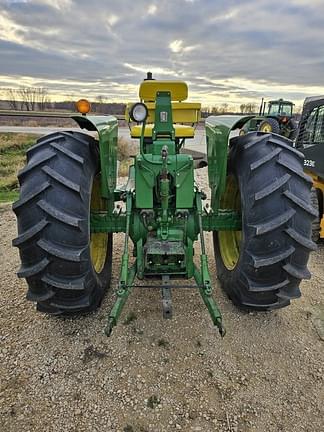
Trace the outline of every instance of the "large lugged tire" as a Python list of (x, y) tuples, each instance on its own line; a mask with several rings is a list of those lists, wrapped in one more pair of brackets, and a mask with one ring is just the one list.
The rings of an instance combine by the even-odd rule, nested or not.
[(279, 123), (276, 119), (269, 117), (271, 118), (267, 118), (260, 123), (258, 127), (258, 130), (262, 132), (280, 134), (280, 127)]
[(316, 216), (312, 223), (312, 238), (314, 242), (318, 242), (320, 239), (320, 220), (321, 222), (320, 209), (318, 195), (316, 188), (312, 188), (311, 193), (311, 201), (312, 205), (318, 214)]
[(102, 234), (90, 234), (90, 208), (102, 201), (95, 186), (98, 178), (99, 162), (99, 155), (97, 143), (93, 138), (83, 133), (59, 132), (41, 138), (27, 153), (27, 165), (20, 172), (18, 176), (20, 184), (20, 199), (12, 206), (18, 221), (18, 236), (13, 242), (19, 249), (22, 264), (17, 276), (27, 279), (28, 286), (27, 299), (37, 302), (37, 309), (42, 312), (59, 315), (66, 315), (95, 310), (100, 304), (110, 280), (111, 273), (112, 235)]
[(221, 202), (221, 208), (233, 208), (242, 211), (242, 231), (224, 231), (214, 234), (214, 243), (217, 272), (222, 287), (235, 304), (244, 309), (269, 310), (289, 305), (291, 299), (300, 297), (299, 285), (301, 280), (310, 278), (307, 263), (310, 251), (317, 248), (311, 239), (311, 224), (316, 212), (311, 205), (310, 196), (311, 180), (303, 171), (303, 155), (292, 147), (289, 140), (279, 136), (254, 132), (242, 137), (232, 138), (229, 156), (227, 186)]

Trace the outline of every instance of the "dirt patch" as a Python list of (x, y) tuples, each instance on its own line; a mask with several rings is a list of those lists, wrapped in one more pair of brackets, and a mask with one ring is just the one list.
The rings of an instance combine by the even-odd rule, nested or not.
[[(7, 205), (0, 213), (1, 312), (0, 317), (1, 346), (0, 357), (1, 384), (0, 405), (0, 430), (41, 432), (50, 431), (166, 432), (175, 430), (203, 432), (226, 431), (258, 432), (323, 431), (323, 391), (324, 346), (312, 322), (312, 311), (324, 303), (324, 247), (312, 254), (309, 266), (314, 278), (302, 283), (302, 298), (293, 302), (289, 308), (269, 313), (244, 313), (236, 309), (220, 289), (213, 260), (211, 237), (207, 234), (207, 244), (215, 296), (223, 313), (228, 335), (220, 339), (196, 290), (173, 290), (173, 320), (162, 320), (160, 289), (135, 289), (129, 299), (119, 323), (109, 339), (103, 333), (107, 313), (113, 302), (113, 291), (109, 291), (101, 308), (97, 313), (73, 319), (60, 319), (38, 314), (32, 303), (25, 301), (26, 283), (14, 275), (19, 266), (18, 250), (11, 248), (11, 241), (16, 235), (15, 217)], [(113, 287), (117, 281), (123, 235), (114, 235)], [(206, 168), (197, 172), (199, 182), (206, 185)], [(130, 315), (137, 318), (127, 320)]]

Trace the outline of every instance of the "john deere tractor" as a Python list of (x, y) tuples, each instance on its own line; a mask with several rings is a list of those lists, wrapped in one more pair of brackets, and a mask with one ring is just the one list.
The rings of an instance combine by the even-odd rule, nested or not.
[(316, 214), (311, 204), (311, 178), (303, 172), (303, 155), (284, 137), (258, 131), (229, 139), (231, 131), (240, 129), (251, 117), (231, 116), (211, 116), (206, 119), (206, 140), (209, 185), (211, 198), (209, 204), (206, 194), (195, 180), (194, 163), (191, 155), (180, 153), (185, 140), (194, 137), (195, 127), (200, 117), (200, 104), (187, 102), (188, 90), (186, 82), (147, 80), (140, 83), (139, 102), (128, 106), (126, 116), (130, 123), (130, 136), (139, 140), (139, 150), (129, 171), (128, 181), (121, 187), (116, 186), (117, 138), (118, 134), (117, 119), (112, 116), (88, 116), (89, 104), (84, 100), (78, 103), (80, 114), (73, 117), (84, 131), (59, 131), (41, 138), (27, 153), (27, 165), (19, 172), (20, 198), (13, 206), (18, 220), (18, 236), (13, 242), (19, 249), (22, 264), (17, 276), (26, 279), (28, 286), (27, 298), (37, 304), (37, 309), (44, 313), (63, 316), (93, 311), (99, 307), (110, 284), (114, 233), (124, 233), (121, 264), (114, 305), (108, 314), (105, 331), (108, 336), (116, 324), (128, 297), (134, 288), (153, 287), (161, 289), (163, 314), (166, 319), (172, 316), (171, 290), (191, 287), (198, 290), (214, 324), (223, 337), (225, 330), (220, 311), (212, 295), (213, 289), (206, 251), (205, 232), (212, 232), (218, 277), (222, 287), (235, 304), (242, 309), (265, 311), (284, 307), (300, 295), (299, 285), (302, 279), (311, 277), (306, 265), (310, 254), (315, 247), (311, 239), (311, 223)]
[[(248, 132), (253, 131), (259, 131), (267, 133), (273, 133), (281, 135), (294, 141), (297, 135), (298, 125), (296, 121), (293, 117), (293, 103), (282, 99), (269, 101), (267, 104), (262, 100), (260, 106), (259, 115), (254, 117), (244, 125), (239, 134), (243, 135)], [(267, 106), (267, 112), (266, 109), (266, 104)]]
[(296, 142), (296, 147), (305, 155), (304, 163), (305, 171), (313, 178), (312, 200), (313, 206), (318, 210), (318, 215), (313, 222), (313, 239), (317, 241), (324, 238), (324, 217), (323, 213), (324, 177), (324, 96), (310, 97), (305, 99), (298, 135)]

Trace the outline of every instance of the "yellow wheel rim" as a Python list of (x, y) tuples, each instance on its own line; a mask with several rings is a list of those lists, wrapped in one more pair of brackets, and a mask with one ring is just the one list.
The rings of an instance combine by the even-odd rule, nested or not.
[[(218, 235), (220, 252), (223, 262), (225, 266), (228, 270), (233, 270), (237, 264), (240, 254), (240, 246), (242, 235), (242, 231), (219, 231)], [(241, 208), (241, 203), (240, 194), (237, 182), (234, 176), (230, 175), (227, 179), (227, 182), (225, 191), (222, 197), (220, 205), (222, 209), (232, 209), (240, 212)]]
[(270, 123), (266, 122), (264, 122), (260, 127), (260, 129), (259, 129), (261, 132), (270, 133), (272, 132), (272, 127)]
[[(93, 267), (97, 273), (100, 273), (103, 269), (106, 261), (106, 257), (108, 244), (108, 233), (91, 233), (90, 238), (90, 255)], [(94, 179), (92, 188), (90, 210), (106, 210), (105, 202), (102, 198), (100, 194), (100, 175), (97, 175)]]

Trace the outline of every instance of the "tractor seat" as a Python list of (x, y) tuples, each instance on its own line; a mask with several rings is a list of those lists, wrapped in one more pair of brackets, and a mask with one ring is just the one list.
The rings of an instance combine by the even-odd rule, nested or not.
[[(175, 138), (194, 138), (194, 128), (191, 126), (186, 125), (174, 124), (175, 134)], [(136, 125), (132, 127), (131, 126), (130, 135), (131, 133), (131, 138), (140, 138), (141, 136), (142, 125)], [(152, 137), (153, 124), (148, 124), (145, 126), (144, 137)]]

